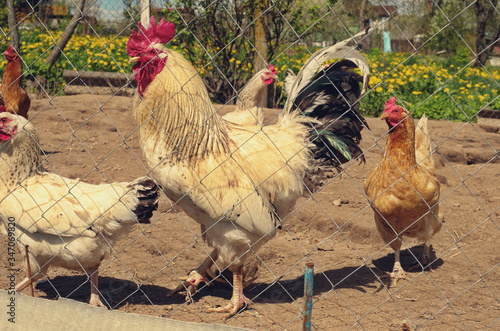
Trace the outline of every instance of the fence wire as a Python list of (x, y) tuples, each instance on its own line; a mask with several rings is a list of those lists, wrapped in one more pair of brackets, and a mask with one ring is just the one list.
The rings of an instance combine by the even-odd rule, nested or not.
[[(487, 22), (486, 48), (478, 52), (475, 37), (479, 4), (495, 18), (499, 15), (498, 1), (333, 1), (314, 0), (307, 4), (291, 1), (258, 1), (254, 3), (236, 1), (151, 1), (151, 15), (176, 22), (177, 35), (168, 47), (181, 52), (194, 66), (203, 79), (220, 116), (233, 109), (238, 95), (259, 66), (273, 64), (279, 70), (278, 81), (267, 92), (265, 119), (272, 119), (282, 108), (287, 96), (284, 85), (286, 68), (296, 72), (315, 50), (348, 38), (369, 22), (372, 28), (370, 39), (355, 40), (355, 46), (365, 54), (371, 70), (371, 84), (361, 101), (361, 110), (371, 128), (364, 128), (361, 146), (367, 163), (349, 162), (338, 175), (330, 176), (321, 188), (298, 199), (290, 213), (281, 219), (277, 235), (259, 249), (251, 249), (245, 268), (246, 278), (257, 277), (244, 291), (253, 304), (225, 322), (229, 325), (262, 330), (301, 329), (303, 318), (304, 265), (312, 261), (315, 269), (312, 326), (313, 330), (436, 329), (497, 329), (500, 317), (498, 251), (500, 204), (499, 119), (493, 109), (499, 107), (500, 78), (498, 40), (492, 21)], [(43, 167), (58, 175), (93, 184), (131, 182), (142, 176), (154, 176), (139, 143), (140, 126), (132, 114), (136, 86), (125, 46), (132, 29), (136, 28), (141, 16), (139, 1), (17, 1), (16, 19), (26, 88), (32, 100), (28, 117), (39, 133)], [(232, 275), (215, 260), (213, 271), (220, 277), (202, 282), (191, 300), (185, 301), (184, 290), (167, 298), (167, 293), (180, 285), (184, 276), (211, 255), (212, 249), (203, 241), (207, 230), (182, 211), (182, 201), (169, 200), (163, 192), (149, 224), (136, 224), (117, 241), (104, 243), (111, 250), (100, 264), (98, 293), (103, 304), (112, 309), (194, 322), (219, 323), (222, 316), (208, 309), (226, 304), (232, 293)], [(427, 113), (437, 177), (441, 185), (440, 207), (445, 217), (441, 230), (432, 239), (431, 269), (426, 271), (417, 263), (423, 251), (422, 242), (406, 237), (401, 247), (401, 262), (408, 278), (392, 284), (388, 278), (394, 264), (394, 251), (381, 240), (376, 228), (372, 209), (364, 190), (364, 181), (380, 160), (387, 140), (388, 126), (377, 118), (389, 96), (398, 98), (416, 119)], [(88, 303), (92, 272), (55, 266), (48, 269), (35, 286), (35, 296), (51, 299), (65, 297)], [(12, 290), (9, 277), (15, 268), (17, 284), (27, 275), (20, 247), (13, 253), (7, 230), (2, 236), (0, 288)], [(57, 46), (71, 18), (83, 2), (83, 13), (75, 32), (52, 67), (45, 61)], [(1, 27), (1, 50), (6, 49), (11, 41), (12, 30)], [(11, 192), (1, 189), (0, 214), (5, 223), (5, 199)], [(476, 61), (483, 52), (492, 53), (487, 63)], [(259, 32), (269, 42), (263, 47), (256, 38)], [(218, 20), (205, 27), (207, 16)], [(263, 167), (268, 160), (262, 160), (262, 164), (248, 165), (253, 168)], [(44, 266), (31, 265), (32, 272)]]

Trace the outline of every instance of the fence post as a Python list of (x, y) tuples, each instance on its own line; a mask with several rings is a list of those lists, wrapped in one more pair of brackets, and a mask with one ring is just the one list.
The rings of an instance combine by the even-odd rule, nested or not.
[(310, 331), (312, 323), (312, 302), (313, 294), (314, 272), (314, 263), (306, 263), (306, 266), (304, 278), (304, 293), (303, 328), (304, 331)]
[[(254, 62), (254, 71), (255, 73), (267, 67), (267, 53), (268, 51), (267, 42), (264, 29), (264, 17), (262, 9), (266, 3), (265, 1), (259, 1), (256, 8), (255, 36), (255, 42), (256, 56)], [(261, 105), (268, 106), (268, 89), (264, 89), (262, 96), (262, 98), (259, 103)]]
[(151, 10), (150, 9), (150, 0), (140, 0), (141, 10), (141, 22), (144, 27), (147, 28), (149, 27), (150, 17)]

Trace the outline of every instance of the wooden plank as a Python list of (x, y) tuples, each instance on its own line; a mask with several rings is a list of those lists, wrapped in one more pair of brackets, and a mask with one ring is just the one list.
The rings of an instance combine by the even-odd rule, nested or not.
[(110, 95), (129, 96), (133, 96), (136, 92), (136, 88), (114, 87), (93, 86), (83, 85), (76, 85), (70, 84), (72, 85), (66, 85), (64, 89), (65, 94), (69, 95), (82, 94)]
[(500, 110), (497, 110), (485, 108), (485, 109), (480, 110), (478, 114), (478, 117), (487, 118), (495, 118), (500, 119)]
[(99, 86), (123, 87), (121, 86), (137, 87), (132, 73), (127, 74), (123, 73), (104, 72), (88, 71), (63, 70), (63, 77), (67, 85), (68, 84), (74, 85)]

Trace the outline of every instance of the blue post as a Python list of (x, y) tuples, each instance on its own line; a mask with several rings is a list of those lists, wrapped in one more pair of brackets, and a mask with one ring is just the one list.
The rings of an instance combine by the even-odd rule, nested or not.
[(384, 51), (384, 53), (388, 53), (392, 52), (391, 45), (391, 41), (390, 32), (388, 31), (383, 31), (383, 41), (384, 47), (383, 45)]
[(304, 308), (303, 315), (304, 313), (303, 322), (303, 331), (310, 331), (311, 329), (312, 321), (311, 323), (312, 317), (312, 304), (313, 294), (314, 272), (314, 263), (306, 263), (305, 273), (304, 280)]

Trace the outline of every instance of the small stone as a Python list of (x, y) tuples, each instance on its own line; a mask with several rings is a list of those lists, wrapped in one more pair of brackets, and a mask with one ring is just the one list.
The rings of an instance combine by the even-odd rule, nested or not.
[(337, 200), (339, 199), (335, 200), (331, 203), (336, 206), (341, 206), (342, 204), (341, 200)]

